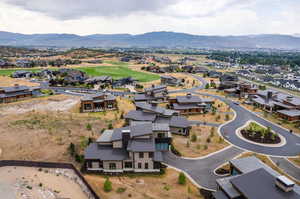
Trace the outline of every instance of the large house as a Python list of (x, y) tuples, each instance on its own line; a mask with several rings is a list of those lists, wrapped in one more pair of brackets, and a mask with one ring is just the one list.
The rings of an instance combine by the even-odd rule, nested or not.
[(26, 99), (40, 94), (40, 87), (35, 87), (21, 86), (16, 84), (15, 86), (11, 87), (0, 87), (0, 103), (8, 103)]
[(235, 159), (230, 161), (230, 168), (231, 175), (227, 177), (218, 179), (215, 181), (217, 182), (218, 190), (212, 194), (215, 199), (283, 199), (300, 199), (300, 187), (286, 177), (281, 175), (255, 157), (253, 156), (239, 159)]
[(150, 122), (136, 122), (129, 126), (112, 130), (105, 130), (95, 143), (91, 143), (85, 150), (85, 167), (87, 171), (110, 173), (137, 172), (159, 172), (162, 167), (161, 161), (163, 161), (162, 152), (167, 150), (168, 152), (171, 141), (171, 136), (169, 126), (168, 124), (154, 124)]
[(183, 85), (182, 80), (172, 76), (166, 75), (162, 76), (161, 77), (161, 84), (163, 85), (174, 86), (178, 86)]
[(189, 93), (184, 96), (178, 96), (169, 99), (169, 104), (170, 108), (179, 112), (182, 114), (196, 114), (203, 113), (209, 111), (211, 107), (214, 102), (212, 99), (207, 99), (203, 98), (203, 99), (198, 96)]
[(286, 120), (293, 121), (300, 120), (300, 98), (283, 93), (271, 90), (265, 90), (263, 91), (258, 91), (256, 96), (255, 94), (253, 98), (252, 97), (253, 104), (269, 112), (274, 112), (279, 114), (277, 115)]
[(163, 85), (159, 85), (159, 86), (152, 85), (151, 87), (147, 88), (145, 88), (143, 93), (137, 94), (134, 97), (134, 101), (137, 102), (154, 102), (152, 101), (161, 102), (165, 102), (168, 98), (168, 93), (167, 86)]
[(81, 98), (81, 109), (80, 107), (81, 112), (99, 112), (109, 110), (114, 110), (118, 108), (117, 105), (116, 97), (110, 94), (104, 93), (99, 93), (95, 94), (88, 94)]
[(160, 107), (156, 104), (150, 104), (143, 102), (139, 102), (137, 103), (136, 104), (136, 110), (133, 110), (126, 114), (124, 118), (126, 119), (126, 124), (130, 124), (137, 121), (143, 122), (162, 123), (170, 124), (169, 125), (171, 134), (172, 133), (187, 136), (188, 136), (191, 128), (191, 124), (185, 117), (181, 116), (178, 115), (180, 114), (176, 111)]
[(258, 90), (258, 86), (256, 85), (244, 82), (242, 82), (237, 84), (237, 87), (234, 88), (224, 89), (224, 93), (234, 96), (240, 97), (243, 98), (250, 98), (254, 95), (256, 95)]
[(238, 77), (237, 75), (225, 74), (219, 77), (221, 78), (219, 78), (220, 82), (219, 89), (221, 90), (225, 89), (236, 88), (238, 85)]

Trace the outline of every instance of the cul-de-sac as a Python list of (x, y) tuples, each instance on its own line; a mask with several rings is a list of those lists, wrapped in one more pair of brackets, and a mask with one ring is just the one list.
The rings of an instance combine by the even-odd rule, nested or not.
[(300, 1), (292, 0), (131, 0), (0, 0), (0, 199), (300, 199), (300, 33), (299, 18)]

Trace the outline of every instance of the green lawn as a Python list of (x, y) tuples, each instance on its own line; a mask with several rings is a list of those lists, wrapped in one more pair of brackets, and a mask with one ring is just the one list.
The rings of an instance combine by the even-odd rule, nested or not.
[(258, 132), (262, 132), (266, 131), (266, 128), (263, 127), (257, 124), (258, 123), (251, 122), (247, 128), (247, 130)]
[[(77, 67), (76, 69), (80, 70), (87, 73), (90, 76), (99, 76), (106, 75), (110, 76), (114, 79), (118, 79), (131, 76), (135, 79), (139, 80), (141, 82), (147, 82), (156, 80), (160, 78), (158, 75), (135, 71), (129, 68), (127, 63), (110, 61), (106, 61), (105, 63), (110, 64), (112, 64), (112, 66), (108, 66), (88, 67)], [(18, 70), (21, 70), (35, 72), (41, 71), (43, 69), (38, 68), (34, 68), (32, 69), (0, 69), (0, 75), (9, 76), (14, 72)], [(55, 69), (50, 69), (53, 70)]]

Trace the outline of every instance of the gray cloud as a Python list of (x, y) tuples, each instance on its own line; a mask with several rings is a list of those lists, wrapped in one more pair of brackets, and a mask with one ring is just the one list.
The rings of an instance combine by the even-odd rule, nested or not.
[(135, 12), (151, 12), (163, 9), (170, 5), (175, 4), (180, 0), (1, 0), (5, 3), (17, 6), (27, 10), (38, 12), (42, 13), (48, 16), (64, 20), (72, 19), (76, 19), (88, 16), (123, 16), (128, 15)]

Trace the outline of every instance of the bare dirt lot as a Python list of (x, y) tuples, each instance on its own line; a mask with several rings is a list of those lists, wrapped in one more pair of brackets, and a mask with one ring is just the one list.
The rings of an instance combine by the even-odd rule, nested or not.
[(178, 177), (179, 173), (171, 169), (167, 169), (165, 174), (161, 176), (144, 176), (138, 177), (128, 176), (110, 177), (109, 179), (112, 183), (113, 190), (107, 193), (103, 191), (103, 185), (106, 177), (94, 175), (86, 175), (85, 177), (91, 185), (98, 195), (100, 195), (102, 199), (125, 199), (129, 198), (134, 199), (160, 199), (164, 198), (181, 199), (200, 199), (204, 198), (199, 194), (199, 191), (188, 179), (186, 185), (178, 185)]
[(57, 95), (59, 96), (54, 96), (38, 98), (34, 98), (26, 100), (8, 104), (4, 104), (0, 105), (0, 115), (6, 115), (21, 114), (34, 111), (40, 112), (51, 111), (59, 111), (66, 112), (68, 111), (77, 104), (79, 104), (79, 99), (81, 98), (62, 95)]
[(29, 80), (21, 78), (19, 79), (17, 79), (5, 76), (0, 76), (0, 87), (5, 87), (14, 86), (16, 84), (30, 86), (39, 86), (39, 84), (37, 83), (30, 82)]
[(81, 186), (73, 179), (77, 176), (75, 174), (72, 170), (64, 169), (43, 169), (24, 167), (0, 167), (0, 190), (1, 198), (9, 199), (13, 198), (18, 199), (33, 199), (37, 198), (42, 199), (70, 198), (75, 199), (88, 199)]

